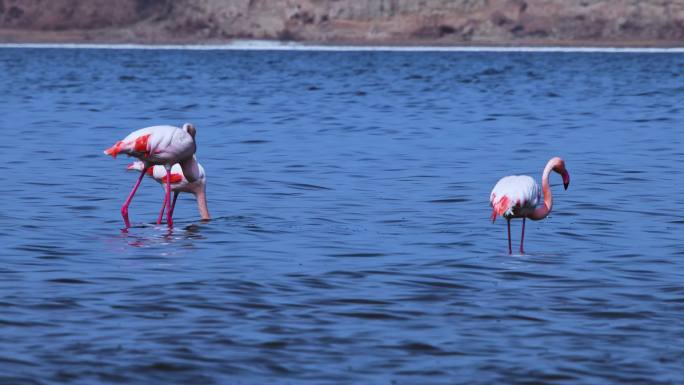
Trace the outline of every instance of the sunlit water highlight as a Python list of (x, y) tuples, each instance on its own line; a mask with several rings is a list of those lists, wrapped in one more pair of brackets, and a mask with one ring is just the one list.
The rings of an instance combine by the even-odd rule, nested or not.
[[(419, 384), (545, 383), (550, 384), (674, 384), (682, 382), (684, 324), (684, 198), (682, 194), (684, 55), (631, 53), (297, 52), (26, 49), (0, 49), (0, 125), (3, 129), (0, 237), (3, 246), (0, 287), (0, 384), (178, 383)], [(136, 128), (160, 123), (180, 125), (188, 120), (198, 126), (198, 157), (207, 170), (209, 207), (215, 220), (201, 223), (191, 197), (180, 195), (174, 229), (152, 225), (163, 197), (161, 187), (147, 179), (130, 209), (134, 227), (123, 233), (118, 209), (135, 180), (124, 159), (110, 160), (101, 151)], [(527, 224), (526, 255), (506, 256), (505, 222), (489, 222), (488, 195), (498, 177), (521, 172), (538, 178), (546, 161), (555, 154), (565, 157), (573, 182), (566, 192), (554, 178), (555, 210), (547, 220)], [(513, 224), (514, 244), (519, 240), (519, 223)]]

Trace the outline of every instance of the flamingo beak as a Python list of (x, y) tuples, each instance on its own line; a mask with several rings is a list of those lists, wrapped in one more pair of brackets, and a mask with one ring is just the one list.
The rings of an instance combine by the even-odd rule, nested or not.
[(137, 169), (135, 167), (135, 163), (131, 163), (127, 166), (127, 170), (133, 170)]
[(570, 183), (570, 177), (568, 172), (566, 170), (562, 175), (564, 188), (566, 191)]

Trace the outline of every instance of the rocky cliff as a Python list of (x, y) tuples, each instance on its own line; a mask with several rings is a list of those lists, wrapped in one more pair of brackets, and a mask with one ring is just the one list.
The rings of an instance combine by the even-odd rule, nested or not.
[(534, 44), (643, 45), (671, 46), (684, 44), (684, 1), (678, 0), (48, 0), (0, 0), (0, 42), (126, 42), (149, 43), (216, 43), (238, 38), (273, 39), (320, 43), (363, 44), (426, 44), (449, 45), (485, 44), (508, 45)]

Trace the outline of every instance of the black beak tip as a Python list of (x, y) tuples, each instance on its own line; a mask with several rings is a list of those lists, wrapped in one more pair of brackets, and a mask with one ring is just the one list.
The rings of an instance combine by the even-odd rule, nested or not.
[(564, 189), (567, 190), (569, 185), (569, 181), (568, 183), (564, 183)]

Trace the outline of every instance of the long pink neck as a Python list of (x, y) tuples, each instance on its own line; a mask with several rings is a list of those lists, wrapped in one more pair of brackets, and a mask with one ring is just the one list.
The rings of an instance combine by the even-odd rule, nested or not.
[(179, 163), (182, 169), (184, 175), (188, 182), (192, 183), (200, 178), (200, 172), (199, 168), (198, 163), (194, 155), (187, 159), (180, 162)]
[(204, 188), (202, 188), (196, 193), (196, 197), (198, 206), (198, 208), (200, 215), (203, 220), (207, 220), (211, 219), (210, 215), (208, 211), (207, 203), (206, 198), (206, 193)]
[(548, 216), (552, 209), (553, 203), (553, 199), (551, 189), (549, 183), (549, 177), (550, 173), (556, 165), (552, 158), (552, 160), (548, 162), (543, 172), (542, 179), (542, 189), (544, 197), (543, 204), (537, 207), (534, 211), (529, 217), (530, 219), (535, 220), (540, 220)]

